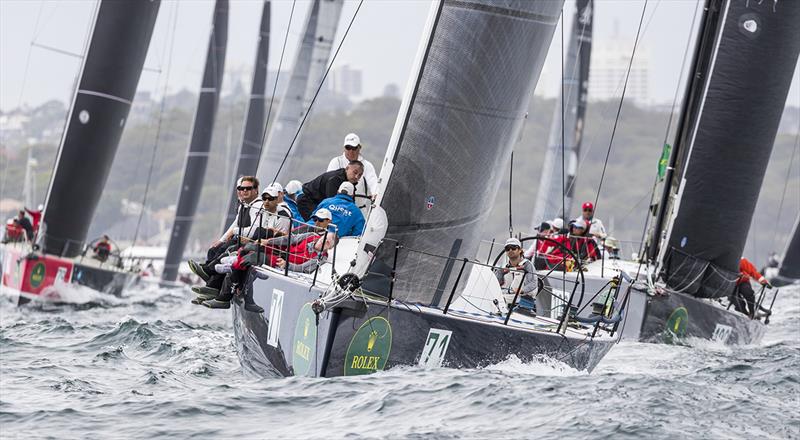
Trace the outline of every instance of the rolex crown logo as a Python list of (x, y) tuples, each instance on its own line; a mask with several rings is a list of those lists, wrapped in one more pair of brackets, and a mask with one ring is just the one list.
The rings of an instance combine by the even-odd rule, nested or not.
[(369, 335), (369, 337), (367, 347), (367, 351), (370, 352), (373, 350), (374, 346), (375, 343), (378, 337), (378, 336), (377, 332), (373, 330)]

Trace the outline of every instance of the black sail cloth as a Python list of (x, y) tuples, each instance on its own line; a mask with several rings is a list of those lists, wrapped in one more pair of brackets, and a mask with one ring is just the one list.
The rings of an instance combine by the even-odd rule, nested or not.
[[(437, 305), (444, 303), (456, 277), (453, 261), (410, 251), (415, 250), (458, 258), (474, 258), (480, 241), (479, 236), (494, 199), (527, 110), (530, 96), (539, 76), (559, 15), (563, 2), (518, 0), (477, 1), (445, 0), (440, 5), (406, 113), (397, 122), (403, 125), (391, 159), (393, 170), (387, 181), (380, 204), (386, 212), (389, 223), (386, 238), (400, 242), (404, 247), (398, 255), (397, 278), (393, 291), (394, 297), (402, 300)], [(379, 251), (376, 266), (392, 267), (395, 247), (387, 240)]]
[(800, 50), (800, 2), (715, 1), (709, 6), (719, 9), (718, 34), (707, 54), (710, 58), (709, 68), (703, 72), (703, 87), (696, 105), (690, 109), (691, 122), (678, 137), (688, 142), (682, 147), (687, 155), (682, 170), (678, 202), (673, 213), (673, 222), (665, 241), (667, 245), (663, 259), (662, 274), (668, 288), (701, 297), (723, 297), (733, 291), (743, 250)]
[(77, 91), (75, 95), (45, 204), (43, 220), (44, 227), (43, 252), (72, 258), (82, 251), (94, 213), (106, 183), (131, 106), (144, 63), (161, 2), (157, 1), (101, 1), (94, 28), (84, 62)]

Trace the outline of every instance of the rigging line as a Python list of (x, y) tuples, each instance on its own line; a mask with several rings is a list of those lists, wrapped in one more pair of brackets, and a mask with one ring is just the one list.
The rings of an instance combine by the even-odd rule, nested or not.
[(173, 55), (174, 44), (176, 32), (179, 2), (175, 2), (175, 6), (172, 17), (172, 35), (170, 40), (169, 53), (165, 70), (165, 75), (164, 86), (156, 129), (153, 149), (151, 155), (151, 159), (147, 177), (140, 211), (135, 230), (131, 247), (135, 246), (139, 233), (144, 214), (146, 210), (148, 196), (153, 174), (155, 161), (157, 155), (161, 130), (162, 129), (163, 117), (167, 100), (167, 93)]
[[(279, 79), (289, 35), (294, 12), (296, 4), (296, 0), (293, 0), (288, 23), (285, 34), (279, 61), (274, 85), (266, 117), (264, 122), (265, 126), (262, 133), (261, 146), (261, 150), (263, 151), (265, 141), (269, 130), (270, 119), (276, 94)], [(261, 160), (261, 155), (260, 153), (257, 161), (256, 166), (257, 168)], [(264, 186), (266, 186), (267, 182), (263, 182)]]
[(565, 88), (565, 73), (564, 69), (565, 55), (565, 40), (564, 36), (565, 32), (565, 24), (563, 11), (564, 11), (563, 5), (562, 3), (561, 16), (561, 89), (560, 110), (561, 116), (561, 195), (562, 203), (561, 218), (566, 220), (566, 199), (565, 158)]
[(509, 207), (508, 217), (509, 225), (509, 237), (513, 237), (512, 207), (512, 200), (513, 178), (513, 169), (514, 151), (512, 150), (510, 159), (509, 176), (509, 193), (508, 197)]
[(306, 110), (295, 134), (272, 181), (276, 181), (282, 169), (285, 164), (292, 149), (300, 134), (305, 123), (331, 69), (335, 62), (339, 52), (348, 35), (355, 20), (365, 0), (360, 0), (356, 9), (342, 37), (336, 50), (333, 55), (329, 64), (326, 69), (324, 74)]
[(632, 65), (638, 44), (647, 6), (648, 0), (645, 0), (632, 51), (628, 66), (626, 71), (625, 80), (614, 123), (602, 171), (594, 204), (594, 212), (597, 213), (597, 206), (607, 168), (608, 161), (611, 153), (614, 139), (623, 104)]
[(774, 251), (777, 232), (781, 220), (784, 201), (790, 179), (791, 172), (793, 168), (793, 164), (795, 156), (795, 154), (798, 150), (798, 146), (800, 146), (800, 131), (799, 131), (795, 138), (795, 143), (787, 170), (785, 180), (784, 186), (779, 206), (778, 213), (775, 224), (773, 228), (773, 235), (771, 243), (771, 249)]

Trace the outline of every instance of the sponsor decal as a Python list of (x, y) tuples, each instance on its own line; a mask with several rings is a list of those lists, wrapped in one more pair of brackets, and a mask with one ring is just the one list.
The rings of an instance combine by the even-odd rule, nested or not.
[(29, 279), (29, 283), (32, 288), (36, 289), (40, 287), (45, 278), (46, 271), (45, 264), (41, 262), (37, 262), (32, 269), (30, 273)]
[(277, 289), (273, 289), (268, 325), (267, 344), (276, 348), (278, 347), (278, 343), (283, 304), (284, 292)]
[(426, 200), (426, 206), (427, 210), (431, 210), (435, 204), (435, 197), (433, 196), (428, 196)]
[(679, 307), (674, 310), (669, 317), (666, 324), (666, 330), (680, 337), (685, 336), (686, 328), (688, 324), (688, 313), (685, 307)]
[(296, 326), (292, 351), (292, 366), (295, 375), (300, 376), (309, 374), (315, 353), (317, 332), (316, 321), (316, 316), (313, 311), (310, 303), (306, 303), (300, 311)]
[(369, 319), (361, 325), (352, 338), (346, 353), (344, 365), (344, 376), (368, 374), (384, 369), (390, 353), (392, 341), (392, 330), (389, 321), (382, 317), (378, 316)]

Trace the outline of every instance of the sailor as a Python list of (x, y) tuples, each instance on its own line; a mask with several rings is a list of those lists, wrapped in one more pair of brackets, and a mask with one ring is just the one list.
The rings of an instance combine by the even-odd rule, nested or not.
[(374, 166), (360, 154), (362, 146), (359, 136), (354, 133), (349, 133), (344, 140), (344, 149), (343, 154), (333, 158), (328, 165), (327, 171), (331, 171), (344, 168), (353, 160), (357, 160), (363, 163), (364, 169), (363, 175), (356, 184), (355, 201), (365, 218), (368, 216), (371, 203), (375, 200), (378, 183), (378, 177)]
[(588, 235), (603, 239), (607, 236), (604, 225), (600, 219), (594, 218), (593, 214), (594, 210), (594, 204), (588, 201), (582, 204), (582, 214), (579, 218), (583, 220), (590, 227), (584, 231), (584, 235)]
[(564, 228), (564, 220), (561, 218), (554, 218), (550, 223), (552, 231), (552, 235), (555, 235), (564, 234), (567, 232)]
[(333, 217), (330, 211), (325, 208), (319, 208), (312, 215), (311, 221), (308, 223), (304, 223), (297, 227), (292, 229), (292, 234), (298, 234), (308, 232), (322, 232), (329, 228)]
[(569, 237), (568, 246), (571, 251), (579, 258), (582, 263), (592, 261), (599, 258), (597, 246), (594, 240), (590, 237), (586, 236), (587, 224), (581, 217), (569, 223)]
[(318, 176), (311, 181), (305, 183), (302, 187), (303, 193), (297, 199), (298, 208), (303, 220), (308, 219), (319, 203), (326, 198), (331, 197), (337, 194), (339, 187), (343, 182), (347, 181), (355, 185), (361, 178), (364, 171), (364, 167), (363, 163), (357, 160), (353, 160), (344, 168), (326, 172)]
[(525, 253), (525, 258), (533, 261), (533, 264), (536, 270), (543, 270), (548, 268), (546, 256), (549, 254), (556, 245), (551, 241), (545, 239), (549, 239), (553, 233), (553, 229), (550, 223), (546, 222), (542, 222), (538, 229), (537, 237), (546, 238), (542, 239), (537, 238), (527, 251)]
[[(289, 250), (288, 255), (289, 270), (295, 272), (312, 273), (322, 264), (327, 260), (327, 251), (333, 247), (336, 241), (336, 235), (331, 233), (308, 232), (290, 237), (281, 237), (273, 239), (267, 241), (267, 245), (273, 249), (288, 246)], [(277, 252), (270, 252), (268, 255), (268, 264), (274, 267), (285, 268), (287, 262), (281, 257), (281, 253)]]
[(302, 221), (302, 217), (298, 209), (297, 202), (297, 198), (302, 192), (302, 183), (298, 180), (292, 180), (287, 183), (285, 188), (284, 195), (284, 203), (288, 206), (292, 213), (292, 218), (296, 220)]
[(289, 232), (292, 220), (291, 215), (291, 211), (285, 204), (281, 204), (282, 188), (280, 184), (274, 183), (263, 190), (261, 194), (263, 213), (258, 214), (256, 222), (263, 231), (259, 238), (270, 238), (285, 235)]
[(110, 239), (107, 235), (103, 235), (99, 241), (93, 246), (94, 257), (101, 262), (106, 262), (111, 252), (111, 246)]
[(756, 304), (755, 294), (750, 283), (751, 278), (754, 279), (763, 286), (772, 287), (766, 278), (761, 274), (757, 270), (753, 263), (743, 257), (740, 260), (739, 270), (740, 274), (736, 281), (736, 286), (733, 293), (729, 297), (730, 302), (733, 304), (736, 310), (753, 318), (756, 312)]
[(347, 182), (343, 182), (340, 186), (338, 192), (335, 196), (325, 199), (318, 205), (317, 210), (323, 208), (328, 210), (333, 216), (332, 222), (337, 228), (337, 233), (339, 237), (354, 236), (359, 236), (363, 232), (365, 221), (362, 212), (355, 203), (353, 197), (355, 190), (354, 184)]
[(239, 244), (239, 233), (244, 237), (257, 238), (260, 231), (254, 226), (256, 218), (261, 208), (262, 201), (258, 199), (259, 180), (254, 176), (241, 176), (236, 183), (237, 197), (240, 204), (234, 221), (218, 240), (213, 243), (207, 251), (206, 262), (200, 263), (190, 259), (188, 263), (190, 270), (201, 278), (207, 284), (203, 286), (193, 286), (191, 290), (199, 296), (191, 302), (198, 304), (203, 300), (213, 298), (218, 294), (224, 280), (224, 275), (218, 274), (214, 268), (219, 259), (225, 255), (228, 248)]
[(24, 211), (18, 211), (18, 216), (14, 220), (18, 227), (22, 228), (25, 232), (26, 237), (28, 241), (32, 241), (34, 236), (34, 229), (30, 221), (26, 216)]
[(32, 225), (34, 233), (38, 232), (40, 221), (41, 221), (42, 213), (44, 207), (40, 203), (36, 210), (24, 208), (27, 213), (31, 216), (32, 221)]
[[(270, 185), (269, 185), (261, 195), (263, 202), (267, 189), (272, 188), (278, 193), (277, 204), (275, 213), (276, 213), (280, 216), (289, 218), (290, 224), (283, 233), (287, 233), (288, 229), (291, 225), (293, 217), (291, 208), (289, 206), (286, 202), (285, 191), (279, 182), (274, 182)], [(266, 208), (266, 201), (265, 206)]]
[(519, 289), (520, 295), (525, 299), (532, 302), (538, 286), (533, 266), (529, 260), (524, 258), (521, 243), (519, 239), (512, 237), (506, 240), (504, 250), (508, 261), (504, 267), (498, 267), (494, 269), (494, 273), (501, 286), (506, 302), (510, 305), (513, 301)]

